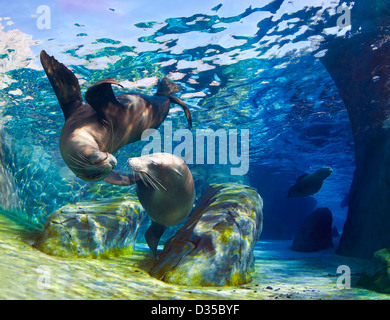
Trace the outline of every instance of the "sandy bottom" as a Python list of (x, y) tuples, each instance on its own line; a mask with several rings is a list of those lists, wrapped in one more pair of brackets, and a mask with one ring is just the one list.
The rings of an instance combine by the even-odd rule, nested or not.
[[(333, 249), (314, 253), (298, 253), (290, 250), (291, 241), (260, 241), (255, 249), (256, 265), (251, 282), (244, 285), (229, 287), (193, 287), (168, 284), (151, 277), (147, 272), (153, 261), (144, 244), (137, 245), (133, 255), (101, 260), (91, 259), (67, 259), (46, 255), (31, 247), (24, 238), (25, 231), (20, 226), (0, 215), (0, 299), (162, 299), (183, 299), (187, 300), (230, 299), (238, 300), (277, 299), (389, 299), (390, 295), (382, 294), (359, 288), (355, 285), (360, 273), (368, 261), (363, 259), (349, 258), (335, 255)], [(341, 265), (348, 266), (351, 273), (351, 289), (340, 288), (337, 281), (341, 275), (336, 269)]]

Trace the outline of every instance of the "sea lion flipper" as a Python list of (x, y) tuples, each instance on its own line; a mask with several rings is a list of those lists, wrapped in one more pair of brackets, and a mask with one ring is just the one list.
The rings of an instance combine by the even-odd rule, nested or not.
[(155, 95), (159, 96), (160, 95), (169, 96), (171, 104), (172, 103), (174, 103), (180, 105), (183, 109), (186, 115), (190, 130), (192, 127), (192, 117), (188, 107), (187, 106), (183, 101), (178, 98), (174, 96), (171, 95), (178, 92), (183, 89), (177, 84), (170, 80), (166, 77), (164, 77), (159, 83), (157, 91)]
[(65, 119), (66, 120), (78, 107), (82, 105), (82, 101), (81, 92), (77, 77), (75, 76), (73, 72), (64, 65), (56, 60), (53, 56), (49, 56), (44, 50), (41, 50), (40, 57), (41, 63), (46, 74), (56, 95), (63, 112)]
[(303, 174), (296, 179), (296, 183), (297, 183), (305, 177), (309, 175), (310, 174), (304, 173), (306, 174)]
[(157, 258), (157, 247), (160, 239), (166, 228), (167, 227), (156, 222), (152, 221), (152, 222), (148, 229), (146, 230), (145, 235), (145, 239), (150, 249), (156, 258)]
[(96, 111), (99, 116), (106, 116), (104, 109), (111, 103), (118, 105), (118, 107), (121, 107), (120, 103), (117, 100), (111, 86), (113, 84), (123, 87), (119, 82), (112, 78), (108, 78), (97, 82), (90, 87), (85, 94), (85, 99), (92, 108)]
[(159, 83), (156, 95), (162, 95), (169, 96), (182, 90), (182, 88), (177, 84), (170, 80), (166, 77), (164, 77)]
[(187, 118), (188, 123), (190, 130), (192, 127), (192, 116), (189, 109), (185, 103), (180, 99), (174, 96), (169, 96), (170, 98), (171, 103), (174, 103), (180, 105), (183, 109)]
[(140, 179), (139, 177), (132, 174), (128, 174), (120, 173), (115, 171), (111, 171), (109, 175), (105, 178), (102, 180), (104, 181), (111, 184), (115, 185), (128, 186), (134, 184)]

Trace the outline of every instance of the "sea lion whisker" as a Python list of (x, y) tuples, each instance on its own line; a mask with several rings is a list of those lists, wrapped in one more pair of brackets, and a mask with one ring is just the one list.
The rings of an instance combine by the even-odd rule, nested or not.
[(158, 178), (154, 176), (148, 172), (146, 172), (146, 175), (152, 180), (166, 191), (167, 190)]
[[(68, 155), (68, 158), (71, 160), (81, 168), (85, 167), (85, 162), (81, 161), (83, 160), (78, 159), (71, 155)], [(72, 166), (75, 167), (77, 168), (77, 166)]]
[[(81, 154), (76, 153), (78, 157), (78, 158), (70, 154), (69, 153), (68, 157), (75, 162), (77, 162), (77, 163), (85, 165), (85, 161), (87, 161), (81, 157), (80, 158)], [(88, 164), (88, 161), (87, 162)]]
[(83, 169), (85, 167), (80, 165), (75, 166), (77, 165), (68, 164), (68, 167), (71, 169), (75, 169), (75, 170), (79, 169)]
[(146, 173), (157, 183), (165, 190), (166, 190), (166, 189), (158, 178), (154, 175), (153, 175), (149, 172)]
[(159, 190), (158, 186), (154, 183), (147, 173), (148, 172), (144, 172), (144, 175), (146, 179), (149, 183), (155, 190)]
[(145, 180), (143, 175), (140, 171), (139, 174), (138, 174), (145, 186), (149, 186), (148, 185), (145, 181)]
[(79, 152), (77, 150), (76, 154), (81, 160), (86, 162), (87, 163), (91, 164), (91, 162), (88, 158), (84, 156)]

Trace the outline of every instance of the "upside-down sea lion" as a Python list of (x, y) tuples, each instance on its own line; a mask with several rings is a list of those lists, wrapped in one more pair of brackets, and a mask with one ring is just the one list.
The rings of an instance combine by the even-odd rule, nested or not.
[(145, 210), (151, 218), (152, 222), (145, 234), (145, 238), (149, 247), (155, 256), (159, 240), (167, 226), (173, 226), (183, 221), (189, 214), (193, 206), (195, 198), (195, 191), (193, 178), (191, 172), (185, 162), (180, 158), (171, 154), (165, 153), (157, 153), (129, 159), (127, 163), (132, 170), (139, 178), (134, 180), (137, 186), (137, 194), (140, 201)]
[(304, 174), (297, 178), (295, 185), (290, 188), (288, 193), (288, 197), (306, 197), (314, 194), (318, 192), (321, 188), (324, 180), (329, 177), (333, 170), (329, 167), (323, 167), (310, 174)]
[(192, 125), (192, 118), (188, 108), (183, 101), (171, 95), (181, 90), (179, 86), (165, 78), (160, 81), (157, 92), (154, 96), (150, 96), (134, 93), (115, 96), (111, 84), (121, 85), (112, 78), (101, 80), (90, 87), (85, 94), (85, 99), (88, 104), (84, 103), (82, 99), (80, 87), (77, 79), (73, 72), (42, 50), (40, 57), (42, 65), (60, 104), (65, 118), (65, 123), (60, 136), (60, 150), (64, 161), (76, 176), (86, 181), (96, 181), (104, 179), (115, 182), (115, 174), (108, 176), (117, 164), (116, 158), (112, 154), (125, 145), (140, 140), (143, 132), (149, 128), (157, 129), (165, 119), (169, 111), (170, 103), (178, 104), (184, 109), (190, 128)]

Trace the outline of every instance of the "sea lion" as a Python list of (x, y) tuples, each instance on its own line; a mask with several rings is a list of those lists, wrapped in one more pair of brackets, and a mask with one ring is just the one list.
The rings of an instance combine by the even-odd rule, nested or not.
[(42, 65), (56, 95), (65, 117), (65, 123), (62, 130), (59, 144), (62, 157), (67, 166), (74, 172), (76, 176), (86, 181), (97, 181), (107, 178), (110, 182), (115, 182), (115, 173), (108, 177), (118, 162), (113, 154), (120, 148), (130, 143), (140, 140), (143, 132), (149, 128), (157, 129), (165, 119), (169, 111), (170, 104), (175, 103), (182, 107), (186, 115), (190, 129), (192, 125), (192, 118), (189, 110), (183, 101), (171, 95), (182, 89), (178, 85), (164, 77), (160, 82), (156, 94), (152, 96), (134, 93), (115, 96), (111, 86), (113, 84), (121, 86), (117, 81), (111, 78), (102, 80), (91, 86), (85, 94), (86, 104), (82, 100), (80, 87), (77, 79), (73, 72), (54, 58), (50, 56), (43, 50), (40, 55)]
[(195, 200), (195, 194), (194, 181), (191, 172), (185, 162), (180, 158), (174, 155), (166, 153), (157, 153), (129, 159), (127, 163), (136, 176), (140, 177), (136, 181), (136, 189), (139, 200), (150, 217), (152, 222), (145, 234), (146, 241), (152, 253), (156, 256), (158, 243), (163, 233), (167, 226), (173, 226), (185, 220), (191, 211)]
[(317, 170), (311, 174), (304, 174), (297, 178), (296, 183), (289, 190), (287, 197), (306, 197), (314, 194), (318, 192), (321, 188), (324, 180), (329, 177), (333, 170), (329, 167), (324, 167)]

